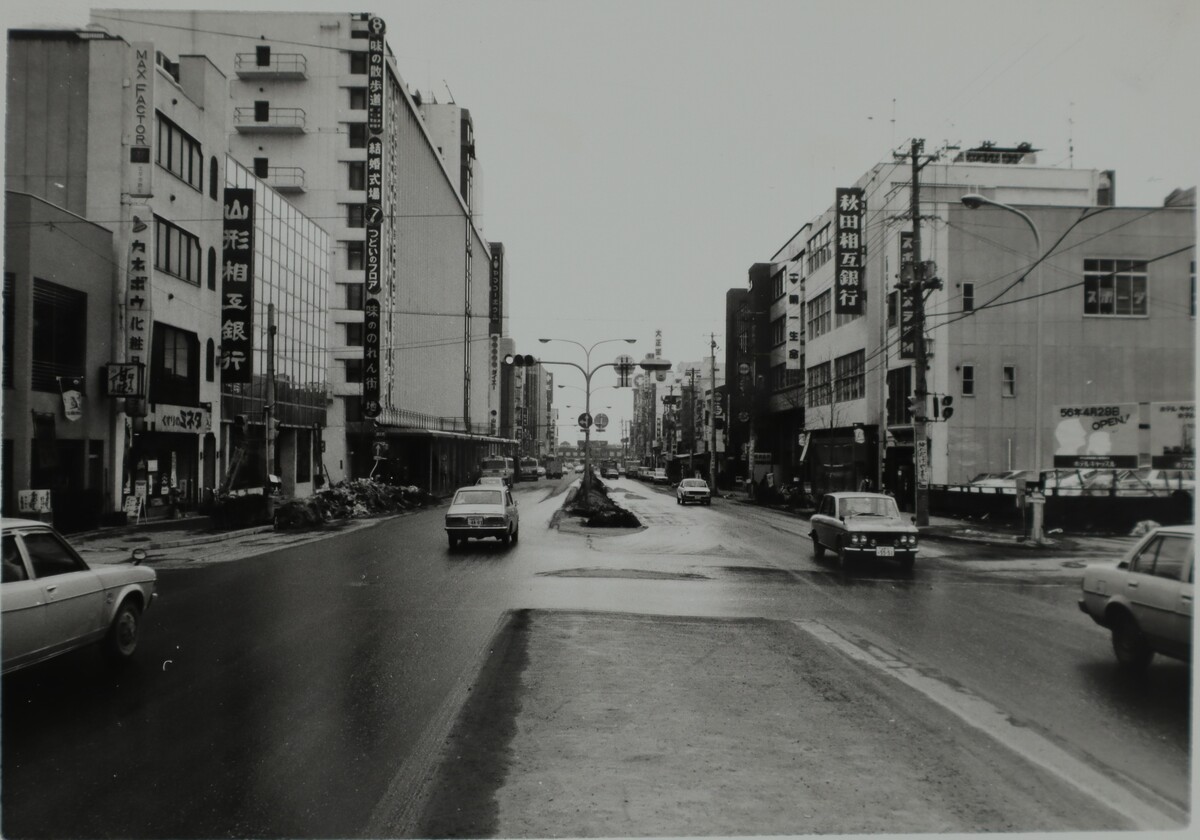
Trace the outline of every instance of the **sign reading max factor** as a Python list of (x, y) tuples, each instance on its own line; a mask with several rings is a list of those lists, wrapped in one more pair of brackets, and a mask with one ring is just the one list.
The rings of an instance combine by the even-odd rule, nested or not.
[(221, 334), (221, 375), (223, 384), (248, 384), (252, 383), (253, 317), (253, 263), (254, 189), (226, 188), (224, 192)]
[(834, 314), (862, 314), (865, 294), (864, 279), (864, 262), (865, 246), (864, 237), (865, 199), (863, 190), (859, 188), (837, 188), (835, 195), (835, 249)]
[(367, 127), (369, 135), (366, 148), (367, 192), (364, 212), (365, 254), (364, 325), (363, 329), (364, 351), (362, 394), (362, 414), (369, 419), (374, 419), (381, 414), (381, 298), (383, 291), (383, 194), (384, 144), (382, 136), (384, 128), (385, 74), (385, 50), (384, 37), (386, 26), (381, 18), (371, 17), (368, 24), (368, 51)]

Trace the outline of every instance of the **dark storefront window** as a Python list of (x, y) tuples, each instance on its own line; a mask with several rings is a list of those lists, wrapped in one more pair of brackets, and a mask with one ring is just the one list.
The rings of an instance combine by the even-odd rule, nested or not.
[(173, 327), (156, 322), (154, 326), (150, 384), (150, 400), (155, 403), (179, 405), (197, 405), (199, 398), (199, 343), (196, 335)]
[(6, 272), (4, 276), (3, 295), (3, 340), (2, 357), (3, 374), (2, 383), (4, 387), (13, 387), (13, 363), (15, 318), (14, 309), (15, 302), (14, 297), (15, 277), (14, 273)]
[(313, 438), (311, 430), (299, 428), (296, 432), (296, 482), (307, 482), (311, 480), (311, 468), (313, 457)]
[(32, 345), (32, 390), (57, 392), (59, 388), (59, 377), (82, 377), (85, 373), (86, 338), (87, 334), (86, 293), (35, 278), (34, 283)]

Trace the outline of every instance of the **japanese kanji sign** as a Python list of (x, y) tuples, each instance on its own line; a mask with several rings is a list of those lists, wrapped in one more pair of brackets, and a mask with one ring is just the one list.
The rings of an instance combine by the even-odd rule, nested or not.
[(383, 294), (384, 216), (384, 147), (386, 72), (384, 35), (387, 28), (380, 17), (371, 17), (368, 26), (369, 31), (367, 57), (368, 63), (367, 118), (368, 137), (366, 151), (366, 203), (364, 208), (365, 256), (365, 283), (363, 335), (364, 350), (362, 392), (362, 415), (369, 419), (377, 418), (382, 412), (381, 397), (382, 361), (381, 298)]
[[(124, 362), (135, 365), (147, 365), (150, 359), (152, 322), (150, 277), (153, 264), (154, 218), (148, 205), (134, 205), (130, 208), (131, 220), (126, 264), (125, 325)], [(145, 416), (145, 405), (136, 400), (127, 400), (126, 409), (131, 416)]]
[(835, 223), (834, 314), (861, 314), (864, 308), (865, 288), (865, 200), (864, 191), (859, 188), (840, 188), (836, 190)]
[(380, 393), (380, 373), (381, 367), (380, 344), (380, 330), (381, 308), (379, 298), (370, 297), (364, 303), (364, 353), (362, 399), (362, 414), (369, 419), (373, 419), (381, 414)]
[(911, 231), (901, 231), (899, 235), (900, 254), (899, 259), (901, 282), (899, 290), (900, 346), (900, 359), (915, 359), (915, 297), (917, 287), (914, 281), (913, 244)]
[(254, 189), (225, 188), (224, 192), (223, 223), (221, 334), (221, 375), (223, 383), (248, 384), (252, 382), (253, 320)]
[(385, 54), (384, 36), (386, 31), (386, 25), (380, 17), (371, 17), (368, 24), (368, 52), (367, 125), (369, 134), (378, 135), (382, 133), (384, 124), (384, 108)]

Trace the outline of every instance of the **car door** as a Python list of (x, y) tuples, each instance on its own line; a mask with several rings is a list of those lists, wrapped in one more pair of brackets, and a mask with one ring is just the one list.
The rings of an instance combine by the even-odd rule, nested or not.
[(818, 509), (818, 513), (813, 517), (812, 522), (819, 543), (833, 549), (837, 549), (832, 533), (836, 510), (836, 499), (828, 494), (822, 500)]
[(1183, 534), (1161, 534), (1152, 575), (1162, 582), (1162, 639), (1165, 646), (1186, 650), (1191, 638), (1193, 585), (1192, 581), (1193, 539)]
[(76, 646), (104, 633), (104, 589), (98, 575), (90, 569), (58, 535), (49, 531), (39, 530), (22, 532), (19, 536), (24, 546), (35, 579), (41, 588), (44, 604), (44, 627), (49, 649), (63, 649)]
[(1168, 575), (1172, 550), (1179, 547), (1174, 543), (1166, 547), (1166, 554), (1160, 575), (1155, 574), (1157, 557), (1164, 546), (1165, 536), (1160, 534), (1147, 541), (1131, 560), (1124, 584), (1124, 592), (1141, 630), (1156, 643), (1170, 638), (1174, 612), (1177, 606), (1180, 592), (1179, 570), (1176, 565), (1173, 579)]
[(0, 607), (2, 611), (2, 634), (3, 666), (5, 670), (16, 667), (36, 658), (41, 649), (46, 646), (44, 627), (44, 598), (41, 584), (30, 575), (26, 561), (19, 549), (15, 534), (7, 533), (0, 540), (3, 559), (3, 581), (0, 585)]

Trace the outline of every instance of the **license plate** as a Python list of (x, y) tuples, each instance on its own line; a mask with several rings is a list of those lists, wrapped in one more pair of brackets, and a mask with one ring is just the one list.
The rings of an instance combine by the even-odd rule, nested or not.
[(481, 526), (483, 521), (483, 517), (468, 517), (467, 522), (468, 526)]
[(876, 555), (879, 557), (893, 557), (895, 552), (893, 547), (878, 546), (876, 549)]

